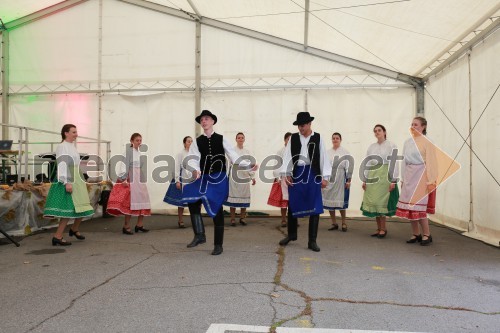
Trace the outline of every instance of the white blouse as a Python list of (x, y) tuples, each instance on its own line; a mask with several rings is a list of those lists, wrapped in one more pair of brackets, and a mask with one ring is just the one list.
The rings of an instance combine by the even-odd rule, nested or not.
[(405, 170), (406, 165), (417, 165), (426, 164), (426, 172), (428, 180), (427, 184), (435, 184), (437, 180), (437, 174), (438, 168), (435, 147), (425, 136), (421, 135), (407, 139), (404, 144), (403, 151), (404, 161), (401, 166), (401, 181), (404, 182)]
[(63, 141), (56, 149), (56, 158), (58, 162), (58, 181), (64, 184), (72, 181), (70, 171), (75, 165), (79, 166), (80, 160), (80, 156), (78, 152), (74, 143)]
[[(390, 164), (388, 157), (392, 156), (393, 150), (397, 150), (397, 146), (393, 143), (388, 140), (383, 141), (385, 142), (380, 143), (376, 142), (370, 145), (367, 151), (366, 156), (378, 156), (382, 158), (383, 164)], [(399, 169), (397, 166), (397, 160), (391, 179), (397, 179), (399, 176)], [(373, 166), (379, 163), (373, 159), (368, 162), (367, 166)]]
[(175, 176), (174, 178), (176, 182), (180, 182), (180, 177), (181, 177), (185, 180), (189, 178), (189, 177), (188, 173), (184, 164), (184, 160), (188, 154), (189, 152), (188, 150), (184, 149), (183, 149), (177, 154), (177, 157), (175, 163)]
[[(335, 150), (334, 148), (327, 150), (327, 155), (333, 170), (333, 168), (337, 155), (339, 160), (341, 158), (344, 156), (349, 156), (351, 155), (349, 151), (348, 151), (344, 148), (340, 146), (340, 147)], [(351, 179), (352, 178), (352, 174), (349, 170), (349, 165), (348, 160), (344, 159), (340, 162), (340, 163), (337, 168), (337, 170), (345, 170), (347, 179)]]
[[(247, 156), (252, 156), (250, 151), (248, 149), (244, 148), (240, 149), (237, 145), (233, 147), (235, 152), (238, 156), (239, 157), (246, 155)], [(254, 179), (255, 172), (253, 171), (248, 171), (248, 175), (249, 175), (251, 179)]]

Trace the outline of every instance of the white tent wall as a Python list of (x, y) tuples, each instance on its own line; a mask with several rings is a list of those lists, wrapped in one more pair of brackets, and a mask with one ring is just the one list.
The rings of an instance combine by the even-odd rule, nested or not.
[(15, 93), (18, 86), (29, 85), (36, 89), (43, 85), (56, 86), (62, 84), (71, 85), (83, 83), (96, 82), (98, 77), (98, 26), (99, 18), (96, 14), (98, 10), (98, 2), (88, 1), (64, 11), (10, 31), (10, 84)]
[(500, 245), (500, 220), (498, 216), (496, 203), (500, 202), (500, 166), (498, 157), (500, 152), (500, 94), (498, 90), (500, 85), (500, 29), (471, 52), (471, 83), (472, 95), (471, 100), (473, 125), (477, 123), (472, 134), (472, 148), (484, 164), (480, 162), (476, 156), (472, 156), (472, 182), (473, 186), (472, 197), (473, 207), (472, 222), (472, 230), (468, 233), (475, 237), (486, 240), (495, 245)]
[[(500, 188), (497, 182), (500, 177), (500, 168), (497, 163), (500, 140), (499, 121), (500, 97), (498, 93), (500, 71), (499, 48), (500, 32), (498, 31), (472, 50), (470, 56), (470, 85), (469, 81), (469, 63), (467, 55), (461, 58), (440, 74), (431, 78), (427, 84), (426, 107), (426, 117), (429, 122), (429, 136), (435, 143), (452, 157), (458, 155), (456, 160), (462, 165), (461, 170), (438, 189), (436, 220), (444, 224), (466, 232), (470, 236), (498, 246), (500, 238), (500, 228), (493, 204), (500, 201)], [(471, 136), (472, 148), (494, 177), (492, 177), (475, 156), (471, 154), (467, 144), (462, 148), (463, 138), (467, 138), (469, 131), (469, 100), (471, 107), (471, 128), (477, 122)], [(449, 121), (445, 118), (444, 113), (449, 117)], [(472, 181), (472, 199), (470, 188)], [(470, 177), (472, 162), (472, 179)], [(482, 117), (478, 120), (484, 110)]]
[(173, 80), (189, 79), (193, 81), (195, 68), (195, 23), (118, 1), (104, 1), (103, 12), (102, 77), (103, 82), (133, 82), (161, 80), (167, 78)]
[(153, 95), (139, 96), (110, 95), (103, 97), (103, 113), (102, 118), (103, 136), (112, 142), (111, 147), (112, 155), (124, 154), (125, 146), (129, 141), (132, 133), (137, 132), (143, 136), (143, 144), (147, 145), (148, 186), (153, 212), (165, 212), (165, 209), (174, 207), (163, 203), (163, 198), (170, 182), (170, 176), (167, 171), (160, 174), (164, 182), (154, 182), (152, 176), (153, 170), (159, 168), (163, 171), (168, 162), (155, 162), (154, 157), (162, 155), (169, 155), (176, 158), (177, 153), (183, 149), (182, 140), (186, 135), (194, 138), (195, 131), (194, 112), (194, 93), (163, 93)]

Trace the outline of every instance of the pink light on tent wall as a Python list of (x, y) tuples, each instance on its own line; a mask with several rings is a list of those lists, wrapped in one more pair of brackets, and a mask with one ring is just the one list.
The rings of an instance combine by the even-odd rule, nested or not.
[(96, 125), (92, 116), (94, 113), (95, 108), (93, 95), (87, 94), (70, 94), (66, 95), (53, 95), (54, 101), (55, 109), (60, 116), (59, 123), (60, 121), (60, 127), (67, 123), (71, 123), (77, 126), (79, 135), (84, 136), (95, 136), (94, 133), (96, 129)]

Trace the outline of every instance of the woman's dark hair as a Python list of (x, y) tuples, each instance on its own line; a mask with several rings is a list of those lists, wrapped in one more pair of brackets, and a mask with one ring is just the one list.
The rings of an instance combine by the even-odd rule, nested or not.
[(192, 138), (189, 136), (187, 136), (183, 138), (183, 144), (185, 144), (188, 138)]
[[(142, 138), (142, 135), (138, 133), (133, 133), (131, 136), (130, 141), (133, 141), (135, 138), (140, 137)], [(131, 144), (130, 147), (133, 147), (133, 144)]]
[(386, 129), (383, 125), (379, 124), (378, 124), (374, 126), (374, 130), (378, 127), (379, 127), (383, 130), (384, 134), (384, 138), (386, 139)]
[(290, 132), (286, 132), (284, 136), (284, 141), (288, 140), (286, 139), (288, 138), (293, 134)]
[(61, 142), (65, 140), (66, 139), (66, 135), (65, 133), (69, 132), (71, 128), (76, 128), (76, 126), (72, 124), (66, 124), (62, 127), (61, 132), (62, 141)]
[(238, 136), (239, 135), (243, 135), (245, 138), (245, 134), (241, 132), (238, 132), (235, 137), (236, 139)]
[(337, 135), (340, 139), (341, 141), (342, 139), (342, 137), (340, 133), (336, 132), (332, 134), (332, 138), (333, 140), (333, 136)]
[(419, 120), (422, 126), (425, 126), (425, 128), (424, 128), (422, 133), (425, 135), (426, 135), (427, 131), (426, 132), (427, 128), (427, 120), (423, 117), (418, 116), (413, 119), (415, 120)]

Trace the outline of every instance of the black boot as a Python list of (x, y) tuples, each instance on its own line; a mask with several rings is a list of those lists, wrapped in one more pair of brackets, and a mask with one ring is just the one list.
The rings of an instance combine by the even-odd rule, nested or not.
[(188, 248), (194, 247), (200, 244), (206, 243), (206, 239), (204, 225), (202, 219), (201, 214), (191, 214), (191, 218), (192, 226), (194, 233), (194, 237), (192, 241), (192, 242), (187, 245)]
[(223, 252), (223, 248), (222, 246), (223, 242), (224, 230), (224, 226), (215, 226), (214, 229), (214, 248), (211, 254), (214, 255), (219, 255)]
[(290, 241), (294, 241), (297, 240), (297, 225), (298, 223), (297, 218), (293, 217), (291, 211), (290, 213), (290, 209), (288, 209), (288, 219), (287, 228), (288, 234), (284, 239), (280, 240), (279, 245), (284, 246), (286, 246)]
[(224, 213), (222, 207), (218, 212), (216, 216), (214, 218), (214, 248), (211, 254), (214, 255), (219, 255), (223, 252), (222, 243), (223, 245), (224, 229)]
[(308, 248), (316, 252), (320, 252), (320, 249), (316, 242), (317, 235), (318, 231), (319, 221), (319, 215), (311, 215), (309, 218), (309, 235)]

